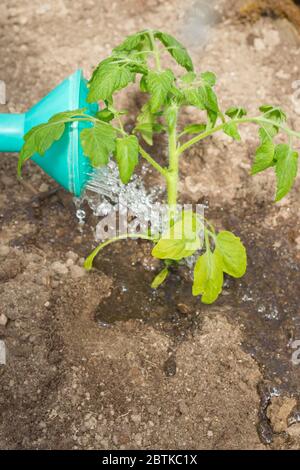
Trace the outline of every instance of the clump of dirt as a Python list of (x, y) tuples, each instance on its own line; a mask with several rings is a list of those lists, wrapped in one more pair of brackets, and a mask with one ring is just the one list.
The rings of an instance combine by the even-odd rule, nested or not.
[(232, 3), (233, 11), (237, 12), (239, 18), (245, 21), (257, 21), (262, 16), (269, 16), (275, 18), (286, 18), (300, 30), (300, 15), (299, 0), (239, 0)]

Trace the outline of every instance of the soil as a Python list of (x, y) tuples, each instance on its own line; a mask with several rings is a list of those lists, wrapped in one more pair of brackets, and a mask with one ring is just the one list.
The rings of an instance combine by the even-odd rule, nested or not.
[[(0, 449), (298, 449), (300, 442), (299, 365), (292, 361), (294, 340), (300, 340), (300, 289), (299, 183), (281, 203), (273, 205), (274, 177), (272, 171), (250, 178), (249, 172), (257, 140), (257, 128), (246, 125), (242, 130), (242, 143), (233, 143), (226, 136), (218, 135), (195, 147), (181, 160), (181, 201), (205, 202), (208, 206), (207, 215), (218, 227), (232, 230), (242, 238), (248, 250), (249, 265), (246, 276), (240, 280), (226, 279), (223, 295), (213, 306), (205, 306), (192, 296), (188, 270), (182, 267), (174, 271), (165, 286), (153, 293), (148, 284), (160, 267), (149, 259), (151, 247), (147, 242), (129, 241), (109, 247), (97, 261), (95, 270), (87, 275), (82, 268), (83, 259), (94, 245), (95, 218), (90, 213), (82, 230), (78, 224), (71, 195), (61, 190), (33, 164), (26, 165), (23, 184), (16, 180), (16, 155), (2, 154), (0, 162), (0, 339), (5, 345), (8, 363), (0, 366)], [(186, 2), (153, 0), (100, 1), (92, 0), (66, 0), (32, 1), (27, 5), (19, 0), (2, 1), (0, 8), (0, 79), (7, 84), (7, 105), (0, 105), (0, 112), (22, 112), (32, 105), (77, 67), (82, 67), (86, 75), (125, 35), (147, 27), (166, 28), (189, 46), (196, 65), (203, 70), (213, 70), (219, 78), (217, 90), (224, 108), (234, 104), (246, 107), (253, 114), (262, 102), (271, 102), (286, 108), (293, 128), (300, 128), (300, 107), (292, 98), (295, 91), (292, 84), (299, 78), (300, 37), (296, 25), (289, 22), (288, 14), (240, 15), (244, 2), (206, 2), (199, 0)], [(121, 97), (133, 113), (140, 101), (134, 89), (127, 97)], [(166, 148), (161, 143), (155, 147), (163, 160)], [(184, 118), (192, 120), (195, 115), (187, 108)]]

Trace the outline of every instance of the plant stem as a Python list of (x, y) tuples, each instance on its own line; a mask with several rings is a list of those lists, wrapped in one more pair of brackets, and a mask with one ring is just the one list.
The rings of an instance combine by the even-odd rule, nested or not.
[(174, 112), (172, 125), (168, 129), (169, 155), (169, 165), (167, 174), (166, 178), (167, 186), (168, 202), (170, 218), (174, 218), (176, 211), (177, 197), (178, 189), (179, 167), (179, 155), (177, 147), (177, 115), (178, 111), (177, 108), (174, 108)]
[(148, 31), (148, 32), (150, 40), (154, 55), (156, 67), (158, 71), (161, 71), (160, 55), (159, 50), (155, 42), (155, 37), (154, 39), (153, 31)]
[(262, 124), (276, 125), (278, 127), (289, 136), (295, 136), (300, 138), (300, 133), (292, 130), (279, 123), (274, 124), (274, 121), (258, 116), (260, 117), (247, 118), (233, 119), (230, 121), (225, 122), (196, 136), (183, 144), (179, 147), (178, 152), (179, 156), (181, 154), (190, 147), (201, 140), (219, 131), (223, 130), (224, 126), (229, 122), (237, 124), (248, 123), (254, 123), (259, 125)]
[(84, 266), (86, 270), (90, 270), (92, 267), (93, 261), (94, 259), (100, 251), (110, 244), (120, 240), (131, 238), (138, 238), (146, 240), (155, 241), (155, 237), (153, 237), (146, 235), (135, 233), (133, 234), (123, 234), (112, 238), (107, 240), (96, 247), (92, 252), (86, 259), (84, 263)]
[(139, 146), (139, 151), (143, 158), (149, 162), (154, 168), (166, 178), (167, 174), (167, 170), (160, 166), (141, 146)]

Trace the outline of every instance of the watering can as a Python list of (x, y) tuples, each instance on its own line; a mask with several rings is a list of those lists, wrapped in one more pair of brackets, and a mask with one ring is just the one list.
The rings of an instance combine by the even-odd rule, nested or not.
[[(22, 114), (0, 114), (0, 152), (19, 152), (24, 142), (23, 137), (32, 127), (45, 122), (55, 114), (60, 112), (85, 108), (87, 114), (94, 115), (98, 109), (98, 105), (95, 103), (91, 104), (86, 101), (88, 91), (87, 82), (84, 78), (81, 70), (77, 70), (28, 111)], [(75, 122), (68, 126), (62, 138), (53, 144), (43, 156), (37, 154), (33, 156), (32, 160), (36, 163), (49, 175), (64, 188), (72, 193), (76, 196), (80, 195), (92, 172), (92, 168), (89, 163), (89, 160), (83, 154), (80, 143), (79, 134), (82, 128), (87, 127), (90, 123), (82, 122)]]

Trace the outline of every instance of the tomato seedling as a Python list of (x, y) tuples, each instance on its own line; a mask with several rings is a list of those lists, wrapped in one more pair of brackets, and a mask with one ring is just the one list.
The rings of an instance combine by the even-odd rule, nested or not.
[[(274, 166), (277, 181), (276, 202), (290, 191), (296, 177), (298, 154), (293, 148), (293, 138), (300, 138), (300, 134), (289, 128), (286, 123), (286, 115), (279, 107), (264, 105), (259, 108), (260, 114), (250, 118), (243, 107), (231, 107), (222, 113), (214, 89), (217, 77), (211, 72), (196, 73), (190, 56), (184, 46), (169, 34), (154, 30), (145, 30), (129, 36), (113, 50), (111, 55), (99, 63), (89, 81), (88, 102), (102, 102), (105, 106), (94, 116), (87, 115), (84, 109), (67, 111), (54, 116), (46, 123), (35, 127), (27, 133), (19, 158), (19, 173), (24, 162), (36, 153), (43, 155), (53, 142), (60, 139), (67, 125), (75, 121), (89, 121), (91, 126), (81, 131), (80, 139), (84, 153), (94, 167), (107, 165), (111, 156), (117, 161), (121, 182), (128, 183), (138, 164), (140, 156), (164, 177), (167, 191), (168, 221), (165, 232), (153, 236), (148, 233), (122, 234), (99, 245), (85, 261), (85, 268), (91, 269), (94, 258), (108, 244), (124, 238), (141, 238), (155, 242), (152, 252), (153, 256), (164, 261), (164, 268), (153, 280), (152, 287), (157, 288), (168, 276), (170, 266), (198, 252), (199, 256), (194, 266), (193, 295), (201, 295), (202, 302), (210, 304), (216, 300), (222, 290), (224, 273), (239, 278), (245, 274), (247, 262), (246, 251), (240, 239), (229, 231), (216, 232), (213, 226), (203, 216), (191, 211), (177, 212), (179, 169), (179, 161), (185, 151), (202, 140), (218, 132), (223, 132), (235, 140), (240, 141), (239, 126), (246, 123), (257, 124), (260, 142), (255, 154), (252, 169), (252, 175)], [(141, 93), (146, 93), (148, 98), (137, 116), (135, 126), (130, 133), (125, 129), (123, 121), (127, 111), (115, 109), (114, 94), (138, 80)], [(143, 146), (142, 141), (153, 146), (153, 134), (167, 134), (168, 144), (168, 164), (162, 167), (157, 161)], [(179, 114), (184, 106), (192, 106), (201, 111), (204, 117), (202, 121), (187, 125), (179, 130)], [(163, 68), (162, 60), (165, 53), (170, 54), (177, 64), (184, 69), (180, 76), (169, 68)], [(275, 138), (280, 132), (288, 136), (287, 143), (275, 143)]]

